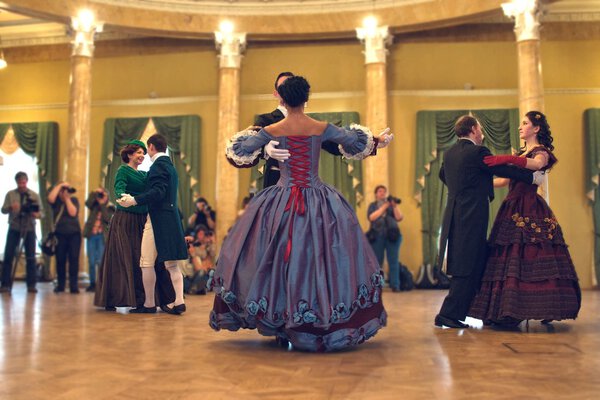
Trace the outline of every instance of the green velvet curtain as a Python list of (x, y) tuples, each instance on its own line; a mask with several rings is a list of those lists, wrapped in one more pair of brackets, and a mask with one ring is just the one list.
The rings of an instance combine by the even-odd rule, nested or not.
[[(44, 209), (44, 215), (41, 221), (42, 236), (45, 237), (50, 228), (52, 219), (52, 213), (46, 199), (48, 189), (56, 183), (58, 178), (58, 124), (55, 122), (33, 122), (31, 123), (13, 123), (12, 125), (16, 140), (20, 147), (26, 154), (36, 157), (38, 167), (39, 193)], [(0, 124), (0, 143), (4, 138), (11, 124)], [(44, 278), (49, 277), (49, 262), (45, 262)]]
[[(351, 205), (356, 208), (361, 202), (364, 197), (362, 183), (362, 166), (361, 161), (348, 160), (338, 156), (334, 156), (323, 150), (321, 152), (319, 166), (319, 175), (323, 181), (337, 188)], [(354, 123), (360, 123), (360, 115), (356, 112), (331, 112), (329, 113), (308, 113), (307, 115), (317, 120), (331, 123), (337, 126), (348, 126)], [(258, 165), (252, 168), (251, 175), (251, 188), (262, 188), (263, 182), (264, 161), (262, 159)]]
[(5, 135), (7, 132), (10, 126), (10, 124), (0, 124), (0, 142), (1, 144), (4, 139)]
[[(199, 196), (200, 191), (199, 184), (200, 125), (200, 120), (198, 116), (190, 115), (188, 116), (152, 117), (152, 121), (158, 133), (163, 135), (168, 139), (170, 155), (180, 179), (179, 192), (179, 205), (186, 219), (193, 212), (193, 198)], [(151, 117), (142, 118), (129, 118), (109, 119), (105, 121), (103, 145), (101, 163), (101, 180), (106, 188), (111, 192), (111, 199), (115, 201), (113, 190), (116, 173), (121, 163), (119, 151), (129, 140), (140, 139)]]
[[(518, 131), (519, 125), (519, 113), (518, 109), (503, 109), (501, 110), (473, 110), (472, 113), (480, 122), (483, 128), (484, 134), (484, 140), (483, 145), (487, 146), (493, 154), (511, 154), (517, 151), (521, 145)], [(508, 186), (501, 188), (495, 188), (495, 200), (490, 203), (490, 217), (488, 221), (488, 234), (491, 229), (498, 211), (504, 199), (508, 193)]]
[[(510, 153), (512, 149), (518, 149), (519, 145), (518, 130), (519, 121), (518, 110), (450, 110), (448, 111), (421, 111), (417, 113), (415, 184), (414, 196), (421, 207), (422, 226), (423, 260), (425, 264), (435, 265), (439, 246), (439, 233), (446, 201), (447, 189), (438, 178), (438, 173), (442, 163), (444, 152), (457, 141), (453, 128), (456, 121), (460, 116), (471, 113), (479, 120), (484, 129), (485, 140), (484, 144), (495, 154)], [(496, 199), (490, 207), (490, 226), (501, 203), (507, 192), (506, 188), (496, 189)]]
[(600, 282), (600, 187), (599, 183), (600, 177), (600, 109), (589, 109), (584, 111), (584, 132), (586, 143), (586, 194), (591, 203), (593, 209), (594, 231), (594, 270), (596, 283)]

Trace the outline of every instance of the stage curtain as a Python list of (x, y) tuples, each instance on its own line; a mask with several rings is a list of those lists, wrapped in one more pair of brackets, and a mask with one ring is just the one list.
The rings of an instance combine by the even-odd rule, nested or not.
[(10, 124), (0, 124), (0, 143), (2, 143), (7, 132), (10, 127)]
[[(168, 139), (170, 155), (179, 176), (179, 205), (186, 219), (191, 213), (193, 206), (193, 197), (199, 195), (199, 171), (200, 133), (200, 117), (192, 115), (186, 116), (154, 117), (151, 118), (157, 131)], [(129, 118), (109, 119), (105, 121), (103, 146), (101, 162), (101, 181), (111, 194), (111, 199), (115, 201), (113, 190), (116, 173), (122, 162), (120, 158), (120, 149), (129, 141), (133, 139), (140, 139), (151, 117), (142, 117), (144, 118)]]
[(198, 116), (190, 115), (188, 116), (162, 117), (153, 117), (152, 119), (158, 133), (165, 136), (170, 144), (169, 148), (174, 165), (180, 178), (179, 193), (179, 205), (186, 219), (194, 212), (194, 199), (200, 195), (199, 180), (200, 130), (200, 119)]
[(594, 284), (597, 285), (600, 280), (600, 187), (599, 183), (600, 177), (600, 109), (589, 109), (584, 111), (584, 130), (586, 149), (585, 169), (586, 171), (586, 194), (591, 204), (593, 211), (594, 233), (594, 274), (595, 280)]
[[(460, 110), (438, 111), (421, 111), (417, 113), (415, 183), (414, 196), (421, 208), (422, 226), (422, 254), (424, 263), (435, 265), (438, 256), (440, 228), (447, 197), (447, 188), (439, 179), (438, 175), (442, 163), (444, 152), (457, 141), (453, 128), (456, 121), (462, 115), (470, 114), (476, 117), (482, 125), (485, 137), (484, 144), (488, 146), (494, 154), (508, 153), (519, 148), (518, 128), (519, 122), (518, 110), (509, 110)], [(501, 187), (495, 191), (495, 198), (490, 207), (490, 228), (498, 209), (508, 190)]]
[[(518, 130), (519, 124), (519, 113), (518, 109), (503, 109), (501, 110), (473, 110), (472, 113), (479, 121), (483, 127), (484, 137), (483, 145), (487, 146), (493, 154), (512, 154), (517, 152), (520, 147), (520, 142)], [(489, 206), (490, 216), (488, 222), (488, 233), (490, 232), (496, 216), (504, 198), (508, 193), (508, 187), (494, 188), (495, 196), (495, 200), (491, 202)]]
[[(43, 204), (44, 212), (41, 222), (41, 226), (42, 236), (45, 237), (49, 231), (53, 217), (50, 206), (47, 201), (47, 196), (48, 190), (58, 181), (58, 124), (55, 122), (34, 122), (30, 123), (13, 123), (12, 125), (16, 140), (20, 147), (26, 154), (36, 157), (38, 167), (39, 195)], [(50, 263), (48, 257), (44, 256), (45, 260), (43, 273), (44, 279), (48, 279), (50, 275), (49, 267)], [(9, 125), (6, 124), (0, 127), (0, 141), (3, 140)]]

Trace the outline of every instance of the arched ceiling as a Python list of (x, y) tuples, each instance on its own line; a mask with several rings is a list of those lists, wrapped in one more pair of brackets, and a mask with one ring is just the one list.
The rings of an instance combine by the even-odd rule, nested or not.
[[(83, 8), (90, 8), (97, 14), (97, 19), (105, 23), (104, 31), (97, 40), (121, 39), (142, 36), (202, 39), (211, 42), (221, 20), (228, 19), (235, 23), (237, 31), (246, 32), (251, 42), (278, 42), (300, 40), (355, 39), (355, 27), (360, 26), (364, 17), (370, 14), (376, 15), (381, 25), (388, 25), (393, 34), (403, 34), (456, 26), (467, 23), (490, 23), (513, 24), (510, 20), (502, 15), (500, 4), (509, 0), (50, 0), (0, 0), (0, 30), (1, 46), (6, 48), (46, 44), (65, 43), (69, 41), (65, 28), (71, 17)], [(600, 21), (600, 0), (542, 0), (545, 9), (544, 22), (554, 21), (565, 22)]]
[(64, 23), (81, 8), (89, 8), (95, 12), (98, 20), (104, 21), (107, 27), (145, 34), (184, 37), (210, 37), (224, 18), (235, 22), (236, 30), (260, 37), (305, 36), (345, 36), (354, 32), (368, 13), (377, 16), (381, 25), (388, 25), (395, 31), (412, 31), (425, 28), (447, 26), (489, 15), (501, 14), (500, 5), (504, 0), (381, 0), (377, 1), (355, 0), (169, 0), (51, 0), (7, 0), (2, 3), (10, 11)]

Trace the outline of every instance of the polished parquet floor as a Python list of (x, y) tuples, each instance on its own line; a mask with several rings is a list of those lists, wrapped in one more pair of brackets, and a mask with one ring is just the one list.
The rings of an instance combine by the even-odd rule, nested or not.
[(600, 291), (585, 291), (579, 320), (556, 323), (548, 327), (532, 322), (510, 331), (477, 328), (458, 330), (433, 328), (432, 320), (446, 292), (440, 291), (385, 292), (384, 299), (390, 322), (375, 338), (353, 350), (332, 354), (311, 354), (279, 349), (272, 339), (262, 337), (254, 331), (213, 332), (206, 323), (213, 296), (187, 296), (188, 312), (180, 318), (162, 313), (152, 315), (131, 315), (120, 309), (116, 314), (92, 307), (92, 293), (54, 295), (51, 284), (39, 284), (39, 294), (27, 294), (23, 283), (17, 283), (11, 297), (3, 293), (0, 298), (0, 399), (372, 399), (600, 399)]

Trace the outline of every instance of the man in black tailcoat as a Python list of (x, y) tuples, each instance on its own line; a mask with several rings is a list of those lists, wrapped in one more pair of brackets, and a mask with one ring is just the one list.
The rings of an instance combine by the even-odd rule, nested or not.
[(479, 288), (487, 256), (487, 245), (486, 241), (489, 213), (489, 202), (494, 199), (493, 179), (494, 175), (537, 184), (541, 181), (541, 175), (516, 167), (506, 165), (493, 167), (488, 167), (483, 160), (485, 156), (492, 155), (488, 148), (481, 145), (483, 138), (481, 126), (474, 117), (466, 115), (458, 119), (455, 125), (455, 132), (458, 137), (458, 142), (445, 152), (442, 166), (438, 176), (448, 188), (448, 197), (442, 227), (438, 265), (442, 265), (447, 244), (447, 272), (451, 277), (450, 289), (435, 320), (435, 325), (439, 327), (462, 328), (468, 327), (464, 323), (473, 297)]

